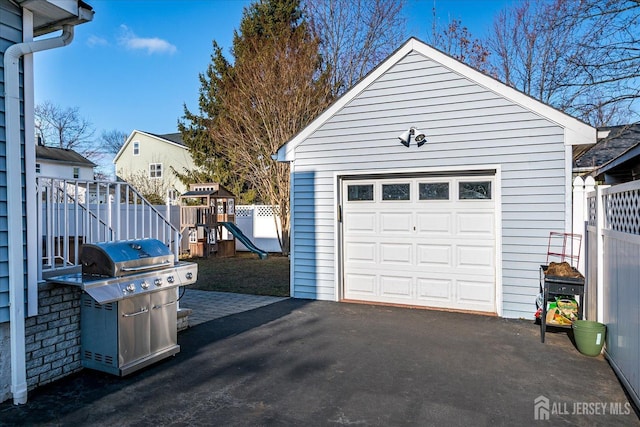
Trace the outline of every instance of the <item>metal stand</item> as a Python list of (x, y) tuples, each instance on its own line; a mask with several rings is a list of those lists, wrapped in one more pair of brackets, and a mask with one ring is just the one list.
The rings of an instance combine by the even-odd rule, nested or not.
[[(542, 265), (540, 269), (540, 289), (543, 294), (543, 298), (542, 311), (540, 319), (541, 338), (541, 342), (544, 343), (546, 330), (547, 304), (550, 297), (557, 295), (568, 295), (579, 296), (578, 313), (578, 318), (583, 319), (584, 293), (584, 278), (573, 278), (553, 276), (546, 276), (545, 273), (548, 266)], [(553, 327), (564, 328), (571, 328), (571, 325), (555, 325), (554, 323)]]

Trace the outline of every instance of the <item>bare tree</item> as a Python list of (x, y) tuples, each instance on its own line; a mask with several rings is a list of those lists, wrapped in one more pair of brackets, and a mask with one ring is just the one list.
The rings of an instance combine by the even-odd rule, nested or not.
[(466, 26), (463, 25), (461, 20), (454, 19), (450, 21), (444, 28), (440, 28), (437, 23), (436, 11), (434, 6), (433, 13), (433, 22), (432, 31), (429, 42), (432, 46), (477, 69), (484, 72), (488, 72), (489, 68), (488, 59), (490, 54), (488, 49), (480, 39), (474, 38)]
[(110, 154), (114, 155), (118, 153), (128, 138), (128, 134), (122, 131), (115, 129), (110, 130), (102, 132), (100, 140), (103, 150)]
[(533, 97), (597, 126), (628, 120), (639, 95), (638, 70), (640, 66), (639, 46), (640, 22), (640, 3), (636, 0), (555, 0), (551, 2), (541, 2), (525, 0), (499, 13), (494, 22), (493, 31), (488, 40), (493, 66), (492, 71), (499, 79)]
[(559, 0), (547, 3), (525, 0), (516, 4), (512, 8), (501, 11), (494, 21), (493, 36), (488, 40), (493, 52), (494, 71), (500, 80), (546, 103), (565, 109), (570, 106), (573, 96), (559, 90), (563, 83), (575, 77), (575, 70), (566, 65), (569, 58), (581, 55), (581, 48), (575, 43), (578, 37), (578, 28), (571, 22), (565, 19), (569, 12), (569, 1)]
[(596, 124), (611, 124), (616, 118), (618, 123), (627, 123), (632, 120), (637, 121), (640, 117), (640, 1), (636, 0), (582, 0), (573, 10), (566, 20), (575, 21), (584, 32), (593, 36), (577, 40), (585, 55), (570, 58), (570, 65), (577, 68), (585, 79), (574, 82), (568, 82), (568, 89), (581, 92), (582, 96), (576, 110)]
[(86, 119), (80, 115), (78, 107), (64, 108), (49, 101), (45, 101), (35, 107), (35, 126), (37, 135), (41, 137), (44, 145), (66, 149), (72, 149), (79, 152), (84, 155), (90, 153), (94, 153), (93, 141), (94, 131), (92, 124)]
[(338, 96), (350, 88), (398, 47), (405, 38), (405, 19), (402, 14), (405, 0), (306, 0), (304, 4), (314, 32), (320, 37), (321, 43), (320, 48), (326, 68), (330, 70), (332, 75), (331, 80), (334, 96)]
[(130, 184), (148, 201), (152, 204), (159, 205), (165, 204), (168, 191), (171, 190), (171, 186), (164, 179), (150, 178), (147, 172), (143, 170), (136, 171), (125, 175), (121, 169), (118, 174), (118, 178)]
[(330, 100), (330, 88), (326, 77), (319, 76), (318, 42), (303, 25), (292, 31), (283, 31), (267, 37), (246, 37), (242, 43), (242, 56), (237, 56), (232, 77), (226, 82), (222, 98), (224, 115), (218, 119), (217, 126), (211, 129), (212, 139), (225, 142), (222, 154), (250, 183), (261, 198), (280, 208), (279, 216), (283, 234), (279, 236), (283, 253), (289, 253), (289, 164), (275, 162), (270, 158), (279, 146), (291, 138), (326, 108)]

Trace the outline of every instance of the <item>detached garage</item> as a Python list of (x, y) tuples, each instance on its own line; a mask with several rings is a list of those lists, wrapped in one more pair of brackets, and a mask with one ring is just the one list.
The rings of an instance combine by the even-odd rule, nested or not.
[(572, 146), (596, 143), (596, 129), (525, 95), (412, 38), (296, 136), (279, 149), (277, 159), (291, 164), (291, 293), (292, 297), (340, 301), (359, 301), (482, 312), (508, 317), (533, 318), (539, 265), (545, 263), (549, 231), (571, 231)]

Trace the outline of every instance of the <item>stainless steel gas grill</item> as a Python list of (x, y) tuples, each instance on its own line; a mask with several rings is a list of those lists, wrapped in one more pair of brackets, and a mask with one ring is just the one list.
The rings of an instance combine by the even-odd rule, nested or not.
[(179, 352), (180, 347), (177, 343), (177, 287), (194, 283), (197, 278), (197, 263), (174, 262), (174, 256), (166, 245), (155, 239), (137, 240), (99, 243), (83, 245), (80, 257), (82, 273), (60, 276), (48, 280), (80, 286), (84, 290), (81, 302), (81, 357), (83, 367), (94, 369), (117, 375), (126, 375)]

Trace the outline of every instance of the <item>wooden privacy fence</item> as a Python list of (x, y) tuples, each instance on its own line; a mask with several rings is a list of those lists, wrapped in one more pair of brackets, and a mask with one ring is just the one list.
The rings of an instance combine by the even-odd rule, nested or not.
[(594, 186), (592, 181), (577, 178), (574, 182), (574, 227), (583, 227), (582, 234), (586, 235), (585, 243), (586, 257), (585, 273), (587, 286), (585, 311), (587, 319), (599, 321), (607, 326), (605, 354), (619, 378), (636, 404), (640, 406), (640, 202), (640, 180), (613, 186)]

